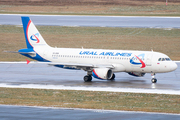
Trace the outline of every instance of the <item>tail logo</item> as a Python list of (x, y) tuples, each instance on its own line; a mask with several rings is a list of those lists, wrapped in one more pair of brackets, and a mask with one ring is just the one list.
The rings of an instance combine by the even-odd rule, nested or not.
[(36, 43), (39, 43), (40, 42), (39, 37), (39, 33), (38, 33), (31, 35), (30, 39), (34, 41), (36, 41)]
[[(141, 54), (137, 56), (135, 54), (135, 58), (134, 56), (131, 60), (130, 58), (130, 63), (134, 65), (143, 65), (139, 68), (145, 68), (146, 66), (144, 62), (143, 61), (145, 54)], [(136, 59), (140, 61), (139, 62), (135, 62)], [(141, 58), (140, 59), (140, 57), (141, 57)]]

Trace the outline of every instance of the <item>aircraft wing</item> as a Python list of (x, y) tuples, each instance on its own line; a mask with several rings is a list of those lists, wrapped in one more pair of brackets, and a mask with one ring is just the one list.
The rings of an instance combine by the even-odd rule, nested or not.
[(74, 63), (49, 63), (49, 65), (62, 68), (71, 69), (82, 69), (86, 71), (89, 70), (93, 70), (93, 68), (114, 68), (114, 66), (113, 65), (99, 64), (88, 64)]

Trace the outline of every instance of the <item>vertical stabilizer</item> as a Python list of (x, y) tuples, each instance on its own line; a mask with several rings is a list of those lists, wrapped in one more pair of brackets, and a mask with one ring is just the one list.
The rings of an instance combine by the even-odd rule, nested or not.
[(33, 49), (35, 47), (39, 47), (39, 46), (43, 47), (47, 47), (48, 45), (43, 38), (33, 23), (30, 19), (29, 17), (21, 17), (23, 26), (24, 32), (25, 37), (28, 50), (29, 49)]

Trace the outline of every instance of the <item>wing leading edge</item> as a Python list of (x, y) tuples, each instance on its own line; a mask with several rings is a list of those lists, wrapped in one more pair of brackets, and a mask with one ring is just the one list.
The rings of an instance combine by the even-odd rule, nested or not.
[(99, 64), (96, 65), (92, 64), (88, 64), (74, 63), (55, 63), (51, 62), (53, 63), (49, 63), (49, 65), (62, 68), (69, 69), (74, 69), (78, 70), (76, 69), (80, 70), (81, 69), (87, 71), (91, 70), (91, 71), (95, 68), (107, 68), (112, 69), (115, 67), (113, 65)]

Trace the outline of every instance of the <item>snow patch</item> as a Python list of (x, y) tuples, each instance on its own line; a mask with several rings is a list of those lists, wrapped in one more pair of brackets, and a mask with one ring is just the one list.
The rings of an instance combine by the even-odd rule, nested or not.
[(16, 84), (12, 84), (0, 83), (0, 87), (11, 88), (24, 88), (41, 89), (46, 89), (63, 90), (75, 90), (92, 91), (97, 91), (114, 92), (123, 92), (138, 93), (142, 93), (159, 94), (165, 94), (176, 95), (180, 95), (180, 90), (172, 90), (156, 89), (146, 89), (130, 88), (123, 88), (101, 87), (92, 87), (76, 86), (72, 86), (56, 85), (49, 85), (33, 84), (19, 84), (21, 85)]

